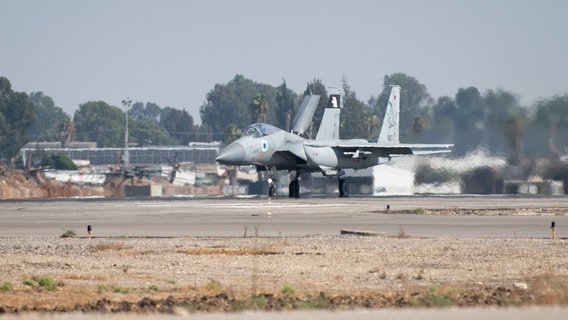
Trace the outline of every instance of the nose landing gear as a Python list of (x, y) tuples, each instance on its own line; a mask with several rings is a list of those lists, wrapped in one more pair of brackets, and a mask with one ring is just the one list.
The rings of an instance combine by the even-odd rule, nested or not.
[(300, 172), (296, 170), (296, 174), (294, 179), (290, 182), (289, 187), (289, 197), (292, 198), (298, 198), (300, 197), (299, 195), (300, 191), (299, 178)]
[(276, 191), (276, 189), (273, 183), (273, 179), (271, 178), (269, 178), (268, 181), (269, 186), (268, 193), (269, 198), (274, 198)]

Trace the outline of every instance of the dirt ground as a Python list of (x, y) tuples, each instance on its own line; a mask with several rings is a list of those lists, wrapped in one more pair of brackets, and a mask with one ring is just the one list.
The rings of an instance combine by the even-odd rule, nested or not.
[(236, 238), (195, 237), (181, 238), (3, 238), (0, 245), (0, 313), (19, 313), (27, 311), (138, 312), (160, 312), (164, 313), (257, 310), (304, 310), (317, 309), (348, 310), (361, 308), (410, 307), (568, 305), (568, 241), (539, 239), (498, 239), (412, 238), (402, 233), (382, 237), (328, 236), (285, 238), (240, 237)]
[[(20, 314), (24, 312), (105, 312), (162, 313), (215, 312), (250, 310), (309, 310), (316, 309), (349, 310), (365, 308), (443, 307), (456, 306), (568, 306), (568, 240), (530, 239), (494, 239), (418, 238), (400, 232), (378, 237), (368, 237), (349, 235), (298, 237), (184, 237), (162, 238), (112, 237), (102, 238), (16, 237), (0, 238), (0, 314)], [(0, 177), (0, 199), (84, 196), (107, 196), (105, 188), (80, 187), (43, 180), (42, 176), (27, 177), (21, 172)], [(459, 214), (513, 214), (506, 210), (477, 209), (471, 212), (461, 210)], [(458, 214), (447, 211), (425, 211), (424, 214)], [(196, 194), (204, 190), (185, 190)]]
[(190, 195), (217, 195), (221, 194), (221, 188), (218, 186), (206, 186), (198, 187), (189, 185), (183, 186), (174, 185), (170, 183), (165, 179), (157, 177), (152, 180), (135, 178), (131, 179), (126, 179), (121, 176), (115, 176), (109, 175), (103, 186), (78, 185), (71, 183), (61, 183), (54, 180), (48, 179), (39, 171), (31, 172), (27, 174), (22, 170), (11, 170), (0, 174), (0, 200), (15, 199), (69, 198), (76, 197), (95, 197), (116, 198), (125, 196), (125, 185), (131, 185), (144, 186), (154, 184), (158, 184), (162, 186), (162, 192), (164, 196), (181, 194)]

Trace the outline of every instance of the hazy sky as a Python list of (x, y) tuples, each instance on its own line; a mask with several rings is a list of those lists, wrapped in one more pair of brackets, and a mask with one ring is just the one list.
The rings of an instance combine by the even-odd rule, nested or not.
[(93, 100), (102, 100), (118, 107), (125, 98), (188, 110), (199, 124), (199, 108), (215, 84), (228, 83), (237, 73), (258, 82), (279, 86), (284, 78), (290, 89), (300, 93), (309, 81), (319, 77), (328, 86), (339, 85), (343, 76), (362, 101), (381, 93), (384, 75), (400, 72), (413, 76), (426, 86), (434, 98), (445, 95), (454, 96), (458, 88), (473, 85), (482, 91), (500, 88), (519, 94), (524, 105), (529, 105), (539, 98), (568, 93), (568, 1), (473, 0), (469, 1), (376, 0), (362, 1), (329, 0), (315, 1), (290, 0), (282, 1), (253, 0), (199, 1), (139, 0), (87, 1), (1, 0), (0, 5), (0, 75), (9, 78), (15, 91), (42, 91), (72, 116), (79, 104)]

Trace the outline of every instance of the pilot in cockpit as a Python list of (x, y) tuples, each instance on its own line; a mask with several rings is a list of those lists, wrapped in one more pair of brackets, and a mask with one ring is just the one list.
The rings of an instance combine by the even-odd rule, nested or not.
[(269, 135), (283, 130), (268, 124), (264, 123), (256, 123), (252, 125), (251, 125), (244, 131), (243, 136), (249, 136), (253, 138), (257, 138)]

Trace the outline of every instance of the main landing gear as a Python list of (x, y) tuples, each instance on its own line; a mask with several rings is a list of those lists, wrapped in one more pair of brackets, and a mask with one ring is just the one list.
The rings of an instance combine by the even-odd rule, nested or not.
[(294, 179), (290, 182), (289, 187), (289, 197), (292, 198), (299, 198), (300, 186), (299, 181), (298, 177), (299, 179), (300, 172), (296, 170), (296, 174)]
[[(299, 198), (300, 196), (299, 171), (296, 171), (296, 174), (293, 180), (292, 179), (289, 185), (289, 198)], [(339, 197), (340, 197), (344, 198), (349, 197), (349, 186), (347, 181), (346, 178), (342, 177), (343, 176), (338, 176), (338, 181)]]
[(349, 197), (349, 190), (348, 183), (344, 177), (339, 176), (338, 179), (338, 185), (339, 193), (339, 197)]

